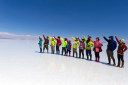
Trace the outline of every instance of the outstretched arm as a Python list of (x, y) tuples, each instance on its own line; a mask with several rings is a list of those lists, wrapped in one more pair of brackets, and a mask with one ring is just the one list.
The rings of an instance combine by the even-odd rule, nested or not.
[(90, 41), (94, 43), (94, 42), (90, 37)]
[(68, 39), (67, 37), (67, 41), (68, 43)]
[(52, 39), (49, 35), (49, 39), (52, 40)]
[(79, 43), (80, 42), (82, 41), (80, 40), (78, 36)]
[(85, 41), (87, 41), (87, 38), (83, 35), (82, 35)]
[(75, 41), (76, 39), (74, 37), (70, 37)]
[(39, 38), (40, 40), (40, 35)]
[(57, 39), (54, 35), (55, 40), (57, 40)]
[(120, 42), (118, 38), (116, 37), (118, 36), (115, 36), (116, 40), (118, 43), (119, 45)]
[(108, 42), (109, 40), (103, 35), (102, 35), (104, 39)]
[(43, 33), (44, 40), (45, 39), (46, 39), (44, 35)]
[(60, 40), (61, 39), (63, 43), (64, 41), (64, 40), (61, 36)]

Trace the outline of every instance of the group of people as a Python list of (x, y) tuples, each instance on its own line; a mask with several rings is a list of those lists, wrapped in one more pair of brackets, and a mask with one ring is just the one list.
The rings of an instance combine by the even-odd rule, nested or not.
[[(98, 62), (99, 62), (100, 58), (100, 52), (102, 52), (102, 48), (103, 44), (100, 42), (100, 38), (98, 36), (95, 41), (93, 40), (92, 40), (91, 36), (87, 36), (89, 37), (87, 39), (86, 37), (82, 35), (83, 37), (83, 39), (78, 38), (80, 37), (75, 38), (71, 36), (71, 37), (74, 41), (73, 46), (73, 56), (74, 58), (76, 54), (76, 58), (80, 58), (84, 59), (84, 50), (86, 50), (86, 57), (87, 57), (86, 59), (91, 61), (92, 59), (92, 55), (91, 50), (93, 46), (93, 50), (95, 54), (95, 61)], [(49, 36), (45, 37), (43, 34), (44, 41), (43, 48), (43, 52), (42, 49), (42, 43), (43, 41), (41, 37), (39, 35), (39, 44), (38, 42), (40, 49), (40, 53), (44, 52), (46, 48), (47, 52), (49, 51), (48, 44), (49, 46), (49, 40), (51, 41), (51, 45), (50, 43), (51, 49), (51, 53), (54, 54), (55, 52), (55, 45), (56, 47), (56, 54), (60, 55), (60, 47), (62, 44), (62, 50), (61, 55), (70, 56), (71, 56), (72, 45), (71, 40), (69, 40), (66, 38), (63, 39), (62, 37), (58, 36), (57, 39), (54, 35), (52, 38)], [(113, 64), (112, 65), (115, 66), (116, 64), (114, 56), (114, 51), (117, 47), (117, 43), (119, 44), (118, 47), (117, 54), (118, 60), (117, 67), (125, 68), (124, 67), (124, 52), (128, 49), (125, 43), (125, 40), (123, 39), (120, 40), (116, 37), (118, 36), (115, 36), (116, 40), (117, 41), (115, 41), (113, 36), (110, 36), (108, 40), (104, 35), (102, 35), (103, 37), (108, 43), (106, 52), (108, 57), (108, 63), (106, 64), (111, 64), (111, 59), (113, 60)], [(79, 48), (79, 57), (78, 55), (77, 48)], [(82, 58), (81, 56), (82, 53)]]

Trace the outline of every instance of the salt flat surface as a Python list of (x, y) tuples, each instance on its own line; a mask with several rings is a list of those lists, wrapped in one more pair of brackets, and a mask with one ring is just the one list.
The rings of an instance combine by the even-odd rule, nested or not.
[[(125, 54), (125, 67), (126, 68), (122, 69), (115, 67), (106, 65), (107, 61), (107, 58), (105, 50), (106, 50), (106, 44), (104, 44), (103, 51), (101, 54), (100, 64), (93, 61), (89, 61), (75, 58), (58, 55), (48, 53), (50, 54), (44, 53), (45, 54), (38, 53), (39, 50), (38, 45), (38, 41), (30, 40), (2, 40), (4, 39), (0, 40), (0, 85), (128, 85), (128, 50)], [(116, 62), (117, 64), (117, 55), (115, 50), (115, 54)], [(93, 60), (95, 59), (94, 54), (92, 51), (93, 55)]]

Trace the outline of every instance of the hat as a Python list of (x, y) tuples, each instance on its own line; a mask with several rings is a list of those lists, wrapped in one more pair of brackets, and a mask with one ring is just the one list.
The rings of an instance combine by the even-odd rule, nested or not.
[(125, 40), (123, 39), (120, 40), (121, 43), (125, 43)]

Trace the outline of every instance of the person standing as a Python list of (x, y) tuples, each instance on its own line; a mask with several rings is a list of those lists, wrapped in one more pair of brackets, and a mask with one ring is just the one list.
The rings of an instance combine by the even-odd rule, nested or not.
[(74, 41), (73, 48), (73, 58), (75, 53), (76, 55), (76, 59), (78, 57), (77, 48), (79, 44), (79, 41), (77, 37), (75, 40), (75, 38), (71, 36), (71, 37)]
[(93, 41), (90, 37), (91, 42), (95, 43), (94, 44), (94, 48), (93, 49), (95, 53), (95, 61), (98, 62), (99, 62), (100, 56), (100, 52), (102, 52), (102, 48), (100, 48), (104, 45), (100, 42), (99, 36), (98, 38), (97, 36), (96, 41)]
[(58, 54), (60, 54), (60, 50), (59, 47), (60, 47), (62, 43), (60, 39), (60, 37), (59, 35), (57, 39), (54, 35), (54, 39), (57, 41), (56, 48), (56, 54), (60, 55)]
[(68, 40), (67, 47), (67, 51), (66, 55), (67, 57), (69, 52), (69, 57), (71, 52), (71, 47), (72, 45), (70, 40)]
[(128, 49), (125, 43), (125, 40), (123, 39), (119, 40), (116, 35), (115, 37), (118, 44), (119, 44), (117, 52), (118, 56), (118, 63), (117, 67), (120, 67), (120, 62), (121, 64), (120, 60), (121, 62), (122, 60), (121, 68), (124, 68), (124, 52)]
[(108, 60), (108, 64), (111, 64), (111, 58), (113, 61), (113, 66), (115, 66), (116, 65), (114, 55), (114, 51), (117, 47), (117, 44), (113, 37), (114, 36), (109, 36), (109, 39), (108, 39), (103, 35), (102, 34), (103, 38), (108, 42), (106, 53), (107, 51)]
[(84, 39), (86, 43), (86, 52), (87, 59), (88, 61), (90, 55), (90, 60), (92, 60), (92, 56), (91, 49), (94, 45), (94, 43), (90, 41), (91, 35), (90, 37), (89, 35), (87, 40), (85, 36), (83, 36)]
[(52, 39), (49, 35), (49, 39), (51, 40), (51, 46), (50, 44), (51, 48), (51, 52), (53, 55), (55, 51), (56, 39), (55, 41), (54, 36)]
[(84, 39), (80, 40), (78, 36), (79, 43), (80, 41), (79, 50), (79, 58), (81, 58), (81, 53), (82, 55), (82, 59), (84, 59), (84, 55), (85, 45), (84, 41), (86, 41)]
[(66, 56), (66, 50), (67, 42), (67, 38), (63, 39), (62, 37), (60, 38), (62, 41), (62, 56), (64, 51)]
[(44, 43), (43, 52), (44, 53), (45, 48), (47, 51), (48, 54), (48, 50), (49, 40), (47, 35), (47, 39), (44, 35), (43, 33), (44, 41)]
[(39, 41), (38, 45), (39, 43), (40, 53), (42, 53), (42, 39), (39, 35)]

